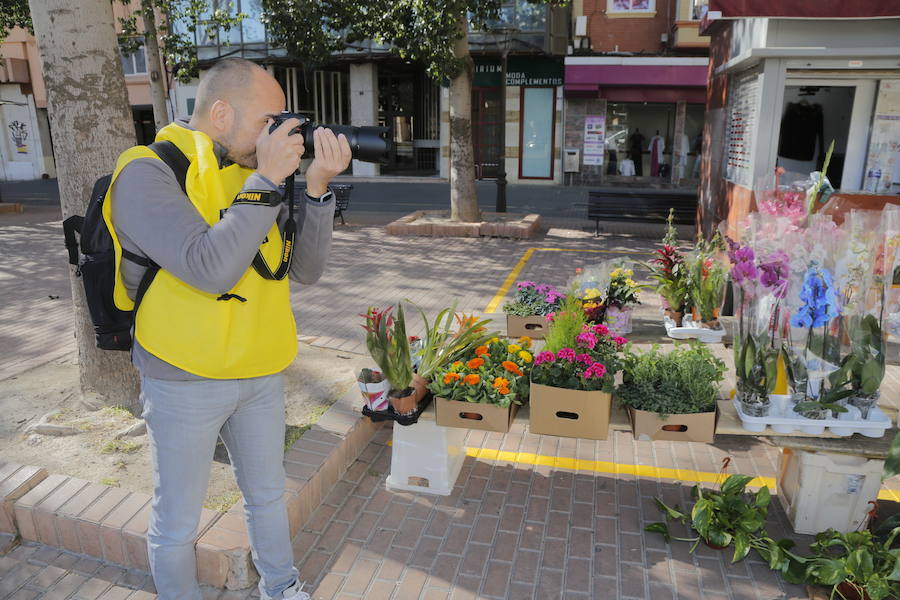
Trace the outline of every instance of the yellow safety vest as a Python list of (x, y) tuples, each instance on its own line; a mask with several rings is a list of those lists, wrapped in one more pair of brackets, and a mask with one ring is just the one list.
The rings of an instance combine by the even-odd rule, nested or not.
[[(290, 303), (288, 279), (276, 280), (264, 279), (249, 265), (238, 283), (229, 292), (247, 300), (217, 300), (219, 295), (205, 292), (191, 286), (164, 270), (159, 271), (143, 298), (136, 317), (135, 338), (145, 350), (164, 361), (192, 374), (213, 379), (252, 378), (280, 372), (292, 362), (297, 352), (296, 326)], [(234, 164), (220, 169), (211, 140), (206, 134), (171, 123), (157, 133), (156, 141), (169, 141), (176, 145), (190, 161), (186, 182), (187, 195), (197, 211), (211, 227), (215, 225), (240, 191), (252, 170)], [(112, 186), (121, 171), (128, 163), (139, 158), (159, 158), (154, 152), (145, 146), (136, 146), (120, 154), (103, 207), (103, 215), (115, 245), (116, 271), (114, 298), (116, 306), (123, 310), (133, 310), (134, 302), (128, 297), (121, 274), (122, 249), (112, 222)], [(276, 222), (260, 248), (261, 255), (269, 265), (277, 266), (281, 262), (282, 237)]]

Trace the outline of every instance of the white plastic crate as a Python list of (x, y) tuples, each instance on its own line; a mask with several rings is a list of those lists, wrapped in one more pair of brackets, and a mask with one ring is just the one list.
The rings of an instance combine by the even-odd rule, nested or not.
[(881, 477), (884, 461), (851, 455), (798, 451), (783, 448), (779, 460), (779, 475), (777, 481), (777, 495), (795, 531), (804, 534), (813, 534), (832, 528), (840, 532), (857, 531), (864, 526), (867, 514), (871, 508), (869, 502), (876, 499), (881, 486)]
[(404, 426), (395, 423), (393, 427), (391, 470), (386, 482), (389, 489), (427, 493), (446, 496), (451, 494), (466, 455), (464, 440), (468, 430), (459, 428), (438, 426), (435, 422), (435, 411), (433, 403), (422, 414), (416, 424)]

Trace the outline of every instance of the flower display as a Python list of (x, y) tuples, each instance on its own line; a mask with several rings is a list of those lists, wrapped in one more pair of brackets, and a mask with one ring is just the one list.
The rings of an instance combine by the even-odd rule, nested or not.
[(608, 376), (607, 367), (587, 354), (577, 354), (573, 348), (564, 348), (556, 352), (544, 352), (539, 355), (540, 363), (536, 361), (531, 373), (532, 383), (568, 389), (592, 391), (610, 391), (612, 387), (612, 377)]
[(527, 376), (532, 364), (538, 360), (525, 349), (531, 346), (531, 338), (523, 337), (513, 343), (493, 336), (487, 342), (469, 351), (473, 354), (450, 364), (440, 376), (433, 378), (428, 387), (435, 395), (449, 400), (493, 404), (506, 407), (513, 403), (520, 404), (528, 394), (528, 381)]
[(828, 270), (820, 267), (811, 267), (805, 275), (803, 287), (800, 293), (800, 298), (803, 303), (798, 312), (791, 317), (791, 326), (800, 327), (813, 329), (824, 325), (839, 314), (839, 303), (832, 276)]
[(521, 281), (516, 284), (516, 294), (512, 301), (506, 303), (503, 307), (504, 312), (511, 315), (524, 316), (538, 315), (543, 316), (556, 310), (566, 295), (551, 285), (539, 284), (533, 281)]

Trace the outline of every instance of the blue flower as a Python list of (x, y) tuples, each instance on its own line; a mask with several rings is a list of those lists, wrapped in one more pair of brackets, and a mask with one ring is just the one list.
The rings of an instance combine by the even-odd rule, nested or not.
[(839, 301), (834, 288), (833, 278), (827, 269), (820, 269), (813, 267), (808, 270), (804, 278), (804, 284), (799, 296), (803, 303), (798, 311), (791, 319), (791, 326), (800, 327), (814, 328), (823, 326), (831, 319), (839, 315)]

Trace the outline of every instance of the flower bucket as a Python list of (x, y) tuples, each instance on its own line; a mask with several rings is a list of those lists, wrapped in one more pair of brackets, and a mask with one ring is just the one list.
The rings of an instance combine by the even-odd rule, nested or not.
[[(366, 406), (371, 410), (376, 411), (385, 411), (389, 406), (388, 394), (390, 386), (389, 382), (385, 378), (377, 382), (368, 382), (358, 379), (357, 382)], [(364, 370), (364, 373), (370, 373), (370, 376), (381, 377), (381, 373), (374, 369), (369, 370)]]
[(849, 397), (849, 403), (859, 409), (863, 419), (867, 419), (871, 408), (876, 405), (880, 395), (877, 391), (875, 394), (869, 395), (857, 395)]
[(630, 307), (620, 308), (613, 306), (608, 306), (606, 313), (606, 325), (612, 333), (619, 336), (623, 336), (632, 332), (632, 310)]

